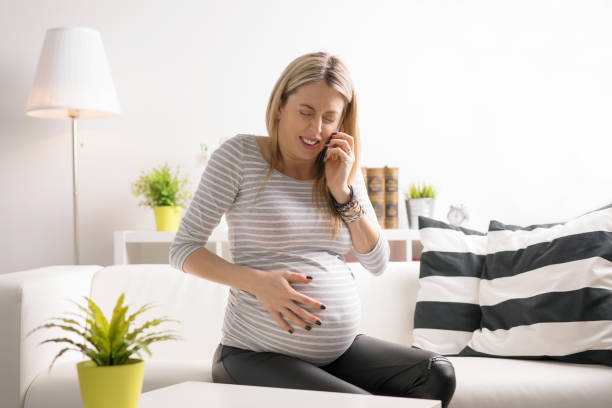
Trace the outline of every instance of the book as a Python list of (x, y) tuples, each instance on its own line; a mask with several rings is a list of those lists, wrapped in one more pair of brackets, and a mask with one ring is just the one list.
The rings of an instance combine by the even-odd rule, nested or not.
[(376, 214), (377, 219), (381, 227), (385, 229), (385, 168), (367, 168), (367, 189), (369, 198)]
[(385, 177), (384, 188), (385, 207), (384, 216), (384, 228), (389, 229), (398, 229), (398, 178), (399, 168), (395, 167), (390, 167), (384, 166), (384, 179)]

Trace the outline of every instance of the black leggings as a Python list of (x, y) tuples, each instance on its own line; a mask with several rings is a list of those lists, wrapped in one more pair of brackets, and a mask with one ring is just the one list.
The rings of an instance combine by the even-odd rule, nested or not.
[(442, 400), (442, 408), (448, 407), (456, 386), (454, 367), (448, 359), (433, 352), (382, 340), (362, 334), (358, 334), (351, 345), (339, 358), (324, 366), (317, 366), (300, 359), (273, 352), (257, 352), (219, 344), (213, 357), (212, 370), (213, 383), (223, 383), (325, 391), (393, 396)]

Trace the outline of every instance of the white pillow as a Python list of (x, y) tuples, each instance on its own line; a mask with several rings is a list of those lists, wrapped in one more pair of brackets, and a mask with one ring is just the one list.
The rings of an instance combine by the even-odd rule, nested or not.
[(419, 229), (423, 250), (420, 261), (419, 289), (414, 318), (413, 347), (424, 349), (445, 355), (455, 355), (463, 349), (471, 337), (473, 332), (479, 329), (481, 316), (478, 304), (478, 288), (486, 251), (486, 233), (455, 226), (427, 217), (419, 216)]
[(491, 220), (489, 228), (486, 261), (479, 292), (479, 302), (482, 314), (482, 329), (476, 331), (461, 355), (551, 359), (580, 363), (598, 363), (612, 366), (612, 204), (563, 223), (522, 227)]

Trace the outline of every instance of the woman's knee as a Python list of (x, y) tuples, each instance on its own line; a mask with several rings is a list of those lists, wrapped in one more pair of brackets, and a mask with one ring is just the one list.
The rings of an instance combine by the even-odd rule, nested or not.
[(447, 408), (455, 390), (456, 382), (454, 368), (451, 362), (445, 357), (437, 355), (429, 358), (427, 366), (426, 381), (423, 385), (420, 390), (421, 395), (425, 398), (429, 397), (430, 398), (437, 399), (442, 401), (442, 408)]

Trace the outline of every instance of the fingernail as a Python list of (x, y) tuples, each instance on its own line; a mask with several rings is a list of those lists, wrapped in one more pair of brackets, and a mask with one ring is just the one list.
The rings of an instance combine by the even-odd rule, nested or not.
[(306, 326), (305, 329), (310, 331), (311, 330), (311, 326)]
[(310, 276), (306, 276), (306, 278), (311, 280), (314, 279)]
[(331, 136), (325, 143), (325, 145), (328, 145), (330, 142), (331, 140)]
[(326, 309), (326, 306), (325, 305), (321, 305), (320, 308), (321, 309)]
[(332, 136), (337, 134), (337, 132), (334, 132), (331, 134)]
[(321, 324), (321, 322), (317, 320), (315, 323), (320, 326)]
[(288, 330), (289, 333), (293, 334), (293, 330)]

